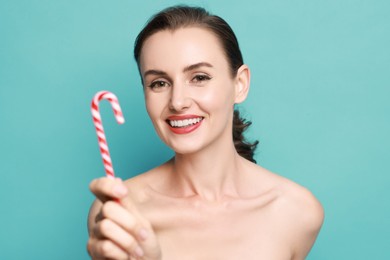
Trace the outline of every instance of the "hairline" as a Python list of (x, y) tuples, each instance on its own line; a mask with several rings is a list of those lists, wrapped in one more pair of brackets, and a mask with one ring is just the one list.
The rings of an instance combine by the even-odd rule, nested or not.
[(224, 47), (223, 41), (222, 40), (218, 34), (206, 23), (202, 22), (188, 22), (188, 23), (173, 27), (169, 27), (162, 29), (158, 29), (156, 30), (145, 38), (141, 47), (139, 53), (137, 64), (142, 83), (143, 83), (143, 79), (141, 71), (141, 58), (142, 54), (145, 44), (148, 40), (150, 38), (154, 35), (160, 32), (168, 31), (173, 33), (178, 30), (183, 29), (195, 28), (202, 29), (211, 33), (216, 39), (219, 44), (219, 47), (224, 55), (224, 58), (228, 65), (229, 70), (232, 78), (236, 75), (237, 71), (236, 70), (234, 75), (230, 70), (231, 70), (231, 65), (229, 60), (227, 51)]

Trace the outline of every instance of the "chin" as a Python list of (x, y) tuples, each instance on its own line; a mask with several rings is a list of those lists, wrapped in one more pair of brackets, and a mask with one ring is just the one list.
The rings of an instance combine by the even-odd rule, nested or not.
[(168, 138), (166, 140), (164, 137), (163, 141), (169, 148), (173, 150), (176, 154), (187, 155), (193, 154), (201, 151), (204, 149), (206, 144), (197, 138), (187, 138), (180, 140)]
[(188, 144), (184, 145), (171, 145), (167, 144), (176, 154), (187, 155), (193, 154), (198, 152), (201, 151), (201, 147), (198, 145), (195, 146), (193, 145)]

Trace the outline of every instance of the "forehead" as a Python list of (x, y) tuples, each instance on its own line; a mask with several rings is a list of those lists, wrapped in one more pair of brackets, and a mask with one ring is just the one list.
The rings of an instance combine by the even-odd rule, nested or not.
[(181, 28), (173, 31), (169, 30), (160, 31), (150, 36), (143, 45), (140, 58), (141, 72), (150, 69), (160, 69), (169, 70), (180, 69), (186, 66), (200, 62), (207, 62), (216, 67), (227, 67), (226, 57), (219, 41), (215, 34), (208, 30), (203, 28), (193, 27)]

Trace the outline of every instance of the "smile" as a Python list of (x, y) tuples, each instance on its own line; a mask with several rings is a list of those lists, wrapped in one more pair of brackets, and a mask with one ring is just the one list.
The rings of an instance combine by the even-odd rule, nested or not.
[(179, 116), (172, 116), (168, 117), (166, 121), (169, 126), (169, 129), (175, 134), (183, 135), (184, 134), (188, 134), (195, 131), (197, 129), (201, 126), (203, 121), (204, 117), (199, 116), (195, 115), (181, 115)]
[(204, 117), (199, 117), (197, 118), (193, 118), (181, 120), (167, 120), (171, 127), (176, 128), (183, 128), (197, 124), (204, 119), (202, 118)]

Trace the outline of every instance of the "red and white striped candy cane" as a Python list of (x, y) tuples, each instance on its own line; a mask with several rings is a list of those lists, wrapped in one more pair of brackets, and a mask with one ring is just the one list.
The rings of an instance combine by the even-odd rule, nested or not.
[(124, 119), (117, 97), (112, 93), (108, 91), (101, 91), (96, 93), (92, 101), (91, 108), (92, 115), (98, 138), (98, 141), (102, 157), (105, 170), (108, 177), (114, 177), (114, 171), (106, 139), (99, 110), (99, 102), (103, 99), (107, 99), (110, 103), (114, 112), (116, 120), (120, 124), (124, 124)]

